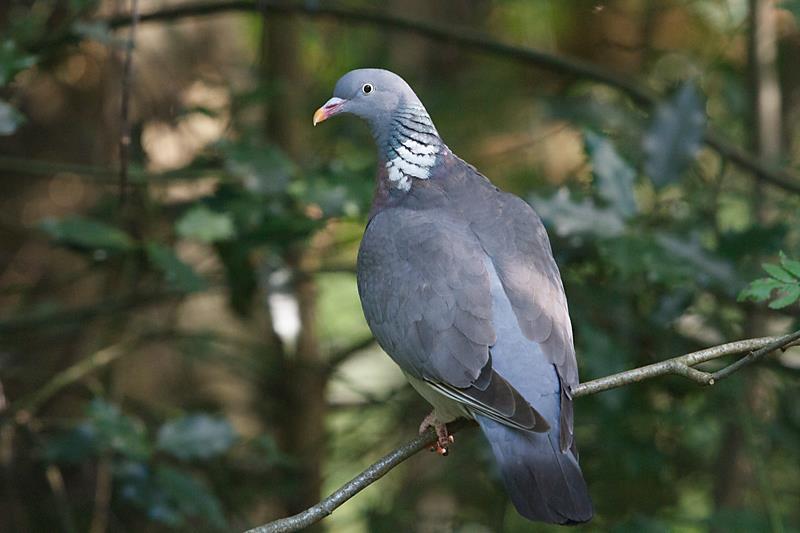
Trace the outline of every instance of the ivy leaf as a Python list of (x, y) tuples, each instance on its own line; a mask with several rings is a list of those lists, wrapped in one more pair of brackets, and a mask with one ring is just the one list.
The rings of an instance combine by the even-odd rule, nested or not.
[(781, 265), (784, 269), (795, 277), (800, 279), (800, 261), (792, 260), (787, 257), (783, 252), (780, 252), (780, 259)]
[(770, 276), (782, 282), (787, 283), (793, 283), (797, 281), (791, 274), (776, 264), (763, 263), (762, 267)]
[(12, 106), (8, 103), (0, 99), (0, 135), (4, 136), (13, 134), (24, 121), (24, 116)]
[(199, 240), (203, 242), (210, 243), (227, 240), (234, 236), (235, 231), (233, 220), (228, 213), (222, 213), (214, 211), (203, 205), (199, 205), (191, 209), (183, 215), (176, 225), (177, 232), (181, 237)]
[(657, 187), (661, 187), (677, 180), (680, 174), (694, 159), (701, 145), (706, 123), (703, 100), (693, 83), (685, 82), (681, 86), (670, 100), (659, 105), (655, 112), (650, 126), (643, 139), (643, 150), (646, 156), (645, 170)]
[(134, 242), (128, 234), (118, 228), (99, 221), (79, 216), (72, 216), (61, 219), (48, 218), (41, 222), (40, 227), (56, 241), (65, 244), (90, 249), (104, 249), (118, 251), (127, 251), (134, 247)]
[(173, 250), (165, 246), (155, 242), (148, 242), (145, 247), (148, 258), (155, 267), (162, 271), (167, 282), (179, 290), (186, 292), (195, 292), (203, 290), (207, 287), (205, 280), (197, 274), (193, 268), (177, 257)]
[(236, 440), (236, 435), (232, 427), (226, 420), (203, 414), (186, 416), (166, 423), (159, 429), (156, 447), (180, 459), (186, 460), (193, 459), (207, 459), (226, 452)]
[(800, 285), (790, 285), (784, 287), (781, 289), (782, 295), (770, 302), (769, 307), (773, 309), (782, 309), (800, 300)]
[(635, 171), (617, 152), (613, 144), (606, 137), (587, 130), (584, 135), (586, 151), (591, 160), (594, 175), (597, 179), (598, 192), (600, 196), (610, 204), (622, 215), (627, 218), (635, 214), (637, 209), (633, 192), (633, 185), (635, 177)]

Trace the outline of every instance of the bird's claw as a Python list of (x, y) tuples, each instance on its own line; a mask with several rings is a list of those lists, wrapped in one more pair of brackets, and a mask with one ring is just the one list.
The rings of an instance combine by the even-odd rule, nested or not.
[(450, 444), (454, 443), (454, 436), (448, 434), (446, 424), (439, 422), (436, 418), (433, 412), (424, 419), (419, 428), (420, 434), (423, 434), (429, 427), (433, 427), (437, 435), (437, 439), (433, 446), (431, 446), (430, 451), (435, 452), (442, 456), (447, 456), (449, 453), (448, 448)]

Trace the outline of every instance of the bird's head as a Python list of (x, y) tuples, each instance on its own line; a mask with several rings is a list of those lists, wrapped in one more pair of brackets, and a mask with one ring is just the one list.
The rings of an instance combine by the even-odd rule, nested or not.
[(339, 79), (334, 88), (333, 97), (314, 113), (313, 121), (314, 125), (338, 114), (349, 113), (365, 119), (370, 125), (377, 137), (380, 133), (379, 129), (387, 125), (397, 109), (408, 104), (422, 105), (417, 96), (405, 81), (397, 75), (387, 70), (366, 68), (350, 71)]

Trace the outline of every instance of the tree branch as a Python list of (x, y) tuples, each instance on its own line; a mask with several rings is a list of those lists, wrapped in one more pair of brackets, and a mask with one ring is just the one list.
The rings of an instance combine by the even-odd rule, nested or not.
[[(315, 2), (291, 3), (272, 0), (245, 1), (240, 0), (229, 2), (201, 2), (171, 7), (141, 15), (140, 23), (177, 20), (187, 17), (207, 16), (225, 12), (244, 12), (261, 11), (265, 13), (289, 13), (300, 14), (313, 18), (332, 18), (350, 23), (386, 27), (415, 34), (430, 39), (510, 59), (557, 73), (591, 80), (614, 88), (624, 93), (639, 107), (650, 110), (660, 101), (661, 95), (631, 80), (590, 63), (578, 59), (562, 57), (542, 50), (499, 42), (484, 34), (464, 28), (455, 28), (451, 25), (445, 26), (407, 19), (374, 11), (335, 6), (322, 6)], [(724, 140), (708, 127), (704, 137), (705, 144), (720, 155), (765, 181), (790, 192), (800, 193), (800, 176), (788, 170), (776, 168), (772, 165)], [(118, 16), (107, 20), (111, 29), (127, 26), (131, 23), (129, 16)]]
[[(778, 349), (785, 349), (800, 342), (800, 330), (786, 336), (757, 338), (733, 342), (690, 353), (653, 364), (597, 379), (578, 385), (571, 391), (574, 398), (589, 395), (656, 377), (671, 374), (679, 375), (703, 385), (711, 385)], [(384, 456), (319, 503), (293, 516), (280, 519), (252, 529), (246, 533), (280, 533), (300, 530), (323, 519), (348, 500), (386, 474), (396, 466), (433, 443), (436, 437), (430, 428), (426, 433), (418, 436)], [(713, 373), (704, 372), (693, 367), (699, 364), (723, 357), (743, 353), (748, 354), (735, 362)], [(451, 434), (475, 423), (461, 419), (447, 426)]]

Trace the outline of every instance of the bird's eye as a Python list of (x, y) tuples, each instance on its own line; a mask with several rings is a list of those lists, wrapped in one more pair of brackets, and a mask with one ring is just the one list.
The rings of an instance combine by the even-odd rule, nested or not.
[(362, 92), (365, 94), (370, 94), (373, 90), (374, 89), (372, 85), (373, 84), (367, 83), (362, 86)]

